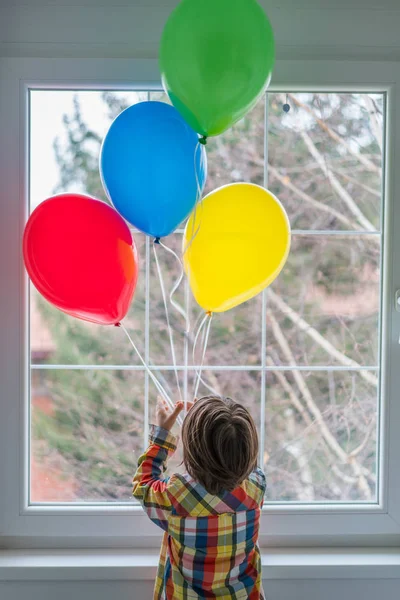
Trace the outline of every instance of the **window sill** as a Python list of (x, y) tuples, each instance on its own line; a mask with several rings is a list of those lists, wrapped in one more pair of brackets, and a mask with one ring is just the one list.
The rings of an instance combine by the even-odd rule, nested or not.
[[(8, 551), (2, 550), (0, 554), (0, 581), (74, 580), (84, 581), (97, 580), (154, 580), (158, 561), (158, 552), (131, 550), (120, 550), (110, 551), (96, 550), (56, 551), (28, 550)], [(289, 579), (375, 579), (379, 578), (400, 579), (400, 550), (393, 548), (369, 550), (356, 548), (352, 549), (309, 549), (280, 550), (276, 549), (262, 553), (263, 575), (264, 580)]]

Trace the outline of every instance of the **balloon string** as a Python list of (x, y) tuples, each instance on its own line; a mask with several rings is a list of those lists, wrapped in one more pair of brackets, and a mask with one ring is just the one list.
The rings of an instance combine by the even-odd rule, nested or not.
[[(202, 345), (205, 344), (205, 348), (207, 348), (209, 335), (211, 326), (211, 322), (210, 321), (207, 331), (205, 330), (203, 331), (202, 338)], [(201, 372), (200, 374), (200, 382), (213, 394), (218, 396), (219, 392), (212, 387), (201, 377)], [(211, 318), (211, 313), (210, 316)]]
[[(180, 268), (180, 274), (173, 287), (169, 295), (169, 299), (171, 304), (177, 311), (185, 320), (185, 344), (187, 345), (189, 340), (190, 328), (190, 315), (188, 311), (185, 311), (183, 307), (177, 302), (173, 298), (174, 294), (176, 293), (180, 286), (182, 282), (184, 274), (184, 270), (182, 262), (179, 256), (170, 248), (165, 245), (159, 240), (159, 244), (167, 251), (174, 256), (174, 258), (178, 261)], [(184, 400), (184, 415), (187, 411), (187, 398), (185, 395)], [(187, 370), (185, 373), (185, 377), (187, 377)]]
[[(191, 236), (189, 241), (185, 246), (183, 254), (185, 255), (191, 246), (194, 240), (198, 234), (200, 229), (202, 218), (202, 214), (203, 206), (201, 201), (202, 199), (202, 189), (200, 184), (199, 175), (197, 167), (197, 153), (200, 148), (200, 153), (201, 167), (205, 168), (204, 161), (204, 157), (201, 148), (202, 143), (199, 140), (196, 146), (194, 154), (194, 170), (196, 182), (196, 200), (194, 208), (193, 215), (191, 231)], [(199, 222), (195, 230), (197, 218), (198, 208), (200, 207), (201, 211), (199, 219)]]
[(205, 314), (196, 332), (193, 345), (192, 354), (193, 365), (196, 365), (196, 360), (195, 355), (197, 344), (198, 338), (200, 334), (202, 331), (207, 319), (208, 315), (209, 314)]
[[(184, 250), (183, 254), (185, 254), (192, 244), (200, 229), (202, 213), (201, 213), (199, 223), (195, 231), (195, 226), (197, 218), (197, 209), (202, 197), (202, 188), (200, 184), (197, 162), (198, 151), (200, 150), (200, 167), (205, 170), (204, 158), (204, 154), (201, 149), (201, 146), (206, 144), (207, 138), (204, 136), (198, 140), (195, 148), (194, 157), (194, 170), (196, 182), (196, 198), (192, 226), (191, 238)], [(169, 299), (171, 304), (185, 320), (186, 326), (185, 336), (188, 341), (190, 330), (190, 316), (173, 298), (179, 287), (183, 279), (184, 271), (182, 262), (178, 255), (170, 248), (163, 244), (159, 238), (156, 239), (157, 243), (174, 256), (180, 265), (180, 274), (173, 287), (169, 295)], [(180, 384), (176, 368), (176, 361), (175, 350), (173, 344), (173, 334), (170, 326), (164, 286), (160, 268), (157, 257), (155, 246), (153, 246), (163, 297), (168, 327), (170, 335), (171, 351), (173, 359), (178, 388), (181, 399), (182, 399)], [(186, 413), (187, 398), (184, 399)]]
[(206, 335), (207, 326), (204, 326), (201, 335), (200, 348), (204, 348), (205, 335)]
[[(196, 334), (193, 347), (193, 363), (195, 366), (195, 354), (198, 338), (201, 332), (203, 333), (202, 346), (202, 352), (200, 366), (199, 371), (195, 369), (197, 377), (194, 390), (193, 398), (196, 399), (200, 383), (201, 382), (209, 389), (215, 394), (215, 391), (207, 385), (201, 377), (205, 356), (208, 343), (212, 319), (212, 314), (208, 313), (207, 312), (201, 323)], [(203, 332), (202, 331), (207, 319), (209, 319), (207, 324)]]
[(173, 337), (173, 331), (170, 323), (169, 314), (166, 295), (165, 290), (164, 282), (158, 258), (156, 247), (157, 243), (153, 243), (153, 248), (154, 254), (160, 285), (165, 311), (170, 343), (171, 351), (172, 358), (176, 381), (180, 399), (182, 402), (182, 393), (180, 385), (179, 376), (177, 369), (177, 365), (174, 342)]
[[(192, 362), (193, 368), (196, 364), (196, 360), (195, 355), (197, 344), (198, 338), (200, 334), (200, 333), (203, 329), (204, 324), (206, 320), (207, 315), (203, 315), (203, 314), (204, 313), (200, 312), (197, 318), (193, 327), (193, 332), (196, 332), (194, 339), (194, 341), (192, 351)], [(201, 344), (203, 344), (204, 338), (204, 330), (202, 336)], [(202, 317), (203, 317), (203, 319), (199, 327), (199, 323)], [(190, 334), (190, 328), (188, 332), (188, 338)], [(196, 373), (197, 375), (197, 372), (195, 368)], [(206, 385), (205, 383), (206, 387), (209, 387)]]
[[(205, 314), (195, 334), (192, 352), (192, 363), (195, 369), (195, 374), (197, 379), (198, 377), (198, 372), (195, 367), (197, 361), (196, 360), (196, 351), (198, 339), (202, 331), (207, 319), (208, 314)], [(193, 397), (194, 401), (196, 399), (196, 395), (194, 392)], [(195, 381), (194, 390), (196, 386), (196, 379)], [(201, 312), (200, 315), (198, 316), (201, 316)]]
[(174, 256), (179, 264), (180, 268), (180, 272), (179, 276), (174, 285), (169, 295), (169, 299), (171, 304), (184, 318), (186, 323), (188, 323), (188, 315), (181, 305), (176, 302), (173, 298), (174, 294), (176, 293), (180, 286), (182, 282), (184, 274), (184, 271), (182, 262), (178, 255), (170, 248), (163, 244), (160, 239), (159, 243), (164, 249)]
[[(143, 365), (146, 371), (152, 380), (157, 390), (160, 394), (167, 402), (172, 410), (174, 410), (174, 405), (171, 399), (163, 387), (159, 382), (153, 373), (145, 362), (137, 347), (126, 328), (122, 322), (117, 325), (122, 328), (132, 346)], [(177, 420), (180, 425), (182, 425), (182, 417), (178, 416)]]
[[(206, 319), (201, 311), (196, 319), (195, 324), (193, 328), (193, 331), (196, 331), (196, 329), (199, 324), (201, 317), (203, 316), (204, 321)], [(195, 364), (195, 362), (192, 363)]]

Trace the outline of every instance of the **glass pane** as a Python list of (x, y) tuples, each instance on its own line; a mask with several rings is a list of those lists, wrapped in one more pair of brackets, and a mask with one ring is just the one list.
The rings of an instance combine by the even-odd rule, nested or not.
[(30, 499), (32, 503), (49, 502), (129, 502), (131, 498), (131, 481), (143, 448), (144, 414), (144, 375), (143, 371), (83, 370), (33, 370), (31, 380), (31, 480)]
[[(110, 326), (104, 327), (75, 319), (65, 314), (46, 301), (31, 284), (30, 305), (30, 336), (31, 358), (32, 364), (100, 365), (104, 364), (117, 365), (140, 365), (140, 361), (124, 334), (122, 329)], [(144, 354), (145, 326), (145, 235), (135, 233), (134, 235), (139, 254), (141, 276), (139, 276), (135, 295), (128, 314), (124, 322), (140, 352)]]
[(219, 136), (209, 138), (207, 143), (208, 171), (208, 177), (205, 190), (206, 194), (224, 185), (243, 181), (263, 185), (264, 179), (264, 142), (265, 120), (265, 99), (263, 96), (253, 110), (231, 128)]
[[(206, 194), (224, 185), (240, 181), (249, 181), (263, 186), (264, 178), (264, 150), (265, 98), (262, 97), (254, 109), (249, 113), (238, 123), (221, 135), (209, 138), (207, 144), (208, 176), (205, 190)], [(170, 103), (167, 95), (162, 92), (151, 92), (151, 99)]]
[(363, 366), (378, 366), (380, 291), (380, 236), (293, 236), (292, 248), (288, 261), (281, 274), (267, 293), (267, 365), (339, 365), (350, 366), (350, 359)]
[[(32, 210), (42, 201), (55, 193), (70, 191), (86, 193), (107, 201), (100, 179), (98, 164), (102, 140), (114, 118), (127, 107), (148, 98), (146, 92), (54, 91), (31, 91), (30, 197)], [(125, 338), (122, 331), (111, 327), (101, 327), (76, 320), (60, 312), (42, 298), (31, 285), (30, 331), (31, 343), (31, 361), (35, 364), (141, 364)], [(135, 297), (126, 320), (126, 325), (140, 351), (144, 353), (145, 279), (142, 275), (138, 281)], [(138, 248), (142, 273), (145, 265), (145, 235), (134, 234)]]
[(164, 102), (168, 104), (171, 104), (170, 100), (167, 94), (163, 91), (152, 91), (154, 92), (150, 92), (150, 100), (153, 101)]
[[(384, 94), (289, 93), (290, 113), (283, 113), (284, 94), (268, 94), (268, 136), (269, 186), (287, 209), (293, 230), (331, 230), (335, 235), (295, 235), (287, 266), (267, 293), (266, 356), (261, 356), (262, 295), (233, 310), (214, 316), (204, 366), (233, 366), (233, 370), (204, 369), (197, 396), (213, 392), (233, 397), (248, 406), (260, 427), (261, 372), (245, 369), (267, 364), (265, 461), (269, 483), (268, 500), (283, 502), (375, 501), (376, 497), (377, 417), (377, 376), (375, 371), (357, 371), (358, 365), (375, 367), (379, 363), (380, 235), (336, 235), (345, 230), (380, 230)], [(130, 501), (132, 475), (143, 447), (145, 374), (143, 370), (32, 369), (32, 425), (31, 502)], [(106, 200), (99, 176), (98, 163), (101, 142), (112, 120), (127, 106), (148, 99), (170, 102), (164, 92), (90, 92), (36, 91), (31, 93), (31, 208), (55, 192), (80, 191)], [(121, 328), (94, 326), (71, 318), (53, 308), (31, 288), (31, 360), (34, 365), (141, 365)], [(264, 184), (265, 98), (248, 115), (225, 134), (207, 141), (209, 173), (205, 193), (236, 180)], [(161, 289), (152, 247), (149, 242), (150, 286), (146, 291), (146, 236), (134, 233), (140, 256), (140, 275), (134, 300), (125, 324), (143, 356), (147, 345), (152, 366), (173, 366)], [(185, 342), (185, 320), (170, 303), (169, 294), (180, 272), (179, 262), (162, 247), (157, 246), (179, 367), (189, 364), (189, 371), (178, 370), (182, 394), (192, 399), (196, 378), (192, 365), (201, 363), (201, 336), (193, 360), (192, 352), (194, 337), (203, 314), (183, 281), (173, 299), (190, 313), (191, 330)], [(174, 370), (159, 369), (154, 372), (175, 402), (179, 397)], [(275, 366), (352, 366), (356, 371), (274, 371)], [(180, 256), (182, 235), (178, 232), (162, 241)], [(183, 471), (181, 446), (170, 463), (170, 472)], [(150, 416), (154, 411), (157, 393), (152, 381), (148, 380)], [(149, 294), (149, 324), (146, 332), (146, 298)]]
[(70, 191), (80, 193), (85, 193), (107, 201), (100, 179), (98, 163), (102, 140), (114, 118), (127, 107), (148, 98), (146, 92), (113, 92), (87, 91), (62, 91), (36, 90), (30, 92), (30, 206), (32, 210), (41, 202), (55, 193)]
[[(262, 296), (260, 295), (255, 298), (227, 312), (215, 314), (211, 324), (208, 344), (205, 356), (204, 364), (213, 366), (226, 365), (256, 366), (261, 364), (261, 318)], [(198, 327), (201, 322), (204, 313), (191, 296), (191, 315), (192, 331), (190, 335), (190, 345), (192, 349)], [(195, 365), (200, 365), (201, 361), (202, 347), (200, 333), (195, 354)], [(192, 351), (190, 357), (192, 361)]]
[(267, 500), (282, 502), (376, 502), (377, 444), (377, 373), (368, 371), (354, 372), (312, 372), (276, 371), (267, 373), (266, 427), (264, 460), (268, 484)]
[[(307, 93), (285, 94), (270, 93), (269, 98), (269, 128), (268, 133), (269, 187), (280, 199), (288, 212), (293, 229), (346, 230), (379, 230), (382, 199), (382, 149), (384, 110), (384, 94)], [(290, 105), (290, 113), (284, 114), (283, 105), (287, 100)]]

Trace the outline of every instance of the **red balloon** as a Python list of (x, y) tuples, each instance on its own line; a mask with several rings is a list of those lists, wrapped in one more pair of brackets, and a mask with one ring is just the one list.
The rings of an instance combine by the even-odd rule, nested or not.
[(77, 194), (61, 194), (48, 199), (39, 205), (30, 216), (24, 232), (23, 247), (25, 266), (34, 285), (45, 298), (59, 309), (72, 316), (88, 321), (104, 325), (118, 324), (125, 316), (129, 308), (136, 286), (138, 274), (138, 261), (137, 250), (129, 229), (125, 222), (115, 210), (100, 200)]

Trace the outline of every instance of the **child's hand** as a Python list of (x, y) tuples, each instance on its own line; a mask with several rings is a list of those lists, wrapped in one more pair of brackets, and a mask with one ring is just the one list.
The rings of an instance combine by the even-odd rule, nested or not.
[(169, 431), (171, 430), (178, 416), (184, 407), (184, 402), (177, 402), (173, 411), (172, 410), (167, 402), (162, 397), (158, 397), (157, 401), (156, 412), (156, 421), (157, 425)]

